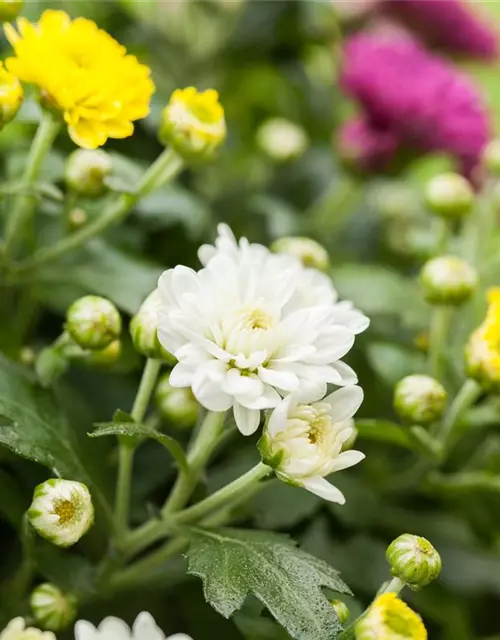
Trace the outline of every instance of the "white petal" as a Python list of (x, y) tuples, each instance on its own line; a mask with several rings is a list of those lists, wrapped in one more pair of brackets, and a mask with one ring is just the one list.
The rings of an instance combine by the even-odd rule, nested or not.
[(259, 376), (263, 382), (281, 390), (289, 392), (295, 391), (299, 385), (299, 381), (297, 375), (290, 371), (279, 370), (271, 368), (259, 367), (258, 372)]
[(80, 620), (76, 622), (74, 630), (75, 640), (97, 640), (99, 635), (97, 630), (94, 625), (89, 622), (85, 620)]
[(365, 454), (359, 451), (353, 450), (340, 453), (335, 459), (330, 467), (331, 472), (336, 472), (353, 466), (359, 463), (365, 458)]
[(324, 478), (317, 476), (302, 481), (303, 487), (312, 493), (328, 501), (340, 504), (345, 504), (345, 498), (341, 491), (338, 488), (331, 484)]
[(272, 438), (278, 434), (286, 430), (287, 424), (287, 417), (290, 410), (296, 404), (294, 396), (290, 395), (280, 402), (280, 403), (272, 412), (267, 425), (267, 429)]
[(166, 640), (192, 640), (192, 638), (191, 637), (186, 635), (187, 634), (175, 634), (173, 635), (168, 637)]
[(164, 640), (165, 637), (163, 632), (158, 627), (154, 619), (150, 613), (146, 612), (142, 612), (137, 617), (133, 625), (133, 640)]
[(127, 624), (121, 619), (114, 617), (107, 617), (98, 625), (99, 633), (101, 640), (132, 640), (131, 631)]
[(324, 402), (330, 404), (331, 409), (330, 414), (335, 422), (342, 422), (352, 417), (359, 408), (362, 403), (364, 395), (362, 389), (358, 386), (348, 386), (337, 390), (324, 399)]
[(219, 384), (208, 377), (206, 377), (193, 384), (192, 389), (193, 393), (198, 401), (207, 409), (213, 411), (226, 411), (233, 405), (233, 397), (221, 391)]
[(235, 403), (233, 407), (234, 418), (237, 426), (242, 435), (247, 436), (253, 434), (257, 429), (260, 422), (260, 410), (248, 409), (244, 407), (239, 403)]
[(178, 363), (171, 372), (169, 377), (169, 381), (172, 387), (181, 388), (190, 387), (193, 381), (193, 377), (194, 373), (192, 365), (186, 365), (182, 363)]
[(339, 375), (339, 381), (334, 383), (339, 386), (355, 385), (358, 381), (358, 377), (352, 368), (348, 365), (341, 361), (334, 362), (330, 365)]

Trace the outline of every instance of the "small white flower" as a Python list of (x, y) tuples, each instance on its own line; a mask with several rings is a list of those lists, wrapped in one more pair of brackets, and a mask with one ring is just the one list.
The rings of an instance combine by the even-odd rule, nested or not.
[(191, 387), (195, 396), (203, 406), (212, 411), (225, 411), (232, 407), (237, 426), (244, 435), (249, 435), (258, 428), (261, 410), (276, 407), (284, 395), (295, 392), (302, 402), (312, 402), (325, 396), (328, 382), (340, 386), (357, 383), (356, 373), (340, 360), (352, 347), (356, 334), (368, 327), (368, 319), (348, 302), (337, 303), (337, 294), (328, 277), (314, 269), (305, 269), (299, 260), (293, 257), (273, 254), (264, 246), (250, 243), (244, 238), (237, 243), (228, 227), (221, 225), (215, 247), (208, 245), (202, 246), (198, 255), (205, 267), (198, 272), (181, 266), (165, 272), (159, 280), (159, 290), (162, 301), (158, 337), (164, 348), (175, 355), (179, 362), (171, 373), (170, 382), (173, 387)]
[(75, 626), (75, 640), (193, 640), (185, 634), (176, 634), (165, 639), (165, 635), (157, 625), (153, 617), (147, 612), (142, 612), (137, 617), (133, 625), (132, 629), (121, 619), (114, 617), (108, 617), (103, 620), (97, 628), (89, 622), (84, 620), (78, 621)]
[(24, 619), (22, 617), (18, 617), (9, 622), (9, 623), (5, 629), (0, 634), (0, 640), (56, 640), (55, 635), (49, 631), (44, 632), (32, 627), (26, 627)]
[(344, 504), (345, 499), (342, 493), (324, 478), (330, 474), (351, 467), (365, 458), (364, 454), (356, 450), (343, 451), (343, 445), (354, 435), (354, 423), (352, 418), (362, 402), (363, 393), (360, 387), (352, 386), (337, 390), (320, 402), (309, 404), (301, 404), (291, 395), (284, 399), (272, 413), (265, 428), (259, 446), (264, 462), (274, 468), (278, 478), (290, 484), (301, 487), (329, 501)]
[(58, 479), (50, 479), (36, 487), (32, 503), (28, 511), (28, 516), (33, 527), (40, 535), (58, 546), (67, 547), (74, 544), (88, 531), (94, 520), (94, 509), (90, 493), (87, 487), (80, 482)]

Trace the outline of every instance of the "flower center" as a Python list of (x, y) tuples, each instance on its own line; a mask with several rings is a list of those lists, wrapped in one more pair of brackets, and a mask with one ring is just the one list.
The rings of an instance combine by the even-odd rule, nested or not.
[(301, 420), (304, 424), (306, 436), (311, 444), (320, 444), (326, 439), (327, 435), (331, 432), (332, 420), (329, 414), (329, 405), (321, 406), (319, 403), (314, 406), (308, 405), (298, 405), (292, 414), (288, 418)]
[(56, 503), (54, 510), (55, 514), (59, 517), (59, 522), (58, 524), (63, 526), (73, 519), (75, 515), (76, 508), (73, 502), (68, 500), (61, 500)]

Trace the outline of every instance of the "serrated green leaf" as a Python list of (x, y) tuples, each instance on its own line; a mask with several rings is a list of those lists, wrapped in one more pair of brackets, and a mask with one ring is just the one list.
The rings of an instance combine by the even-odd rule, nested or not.
[(165, 447), (175, 459), (181, 470), (186, 471), (188, 466), (184, 452), (181, 446), (175, 439), (160, 432), (149, 426), (132, 422), (119, 422), (99, 423), (95, 424), (96, 430), (88, 434), (91, 438), (113, 435), (133, 438), (139, 441), (146, 438), (155, 440)]
[(55, 396), (48, 390), (43, 389), (20, 367), (0, 356), (0, 413), (4, 419), (0, 420), (0, 442), (18, 455), (43, 465), (62, 477), (83, 482), (89, 486), (93, 496), (109, 516), (109, 508), (96, 481), (94, 456), (86, 449), (68, 423), (59, 408)]
[(342, 628), (333, 609), (321, 589), (325, 587), (340, 593), (349, 594), (350, 590), (340, 578), (337, 571), (324, 562), (298, 548), (291, 538), (267, 532), (228, 529), (212, 530), (193, 528), (188, 531), (191, 542), (187, 555), (188, 561), (188, 572), (203, 579), (205, 599), (222, 615), (228, 618), (237, 610), (241, 608), (248, 594), (253, 594), (262, 602), (281, 625), (297, 640), (336, 640)]

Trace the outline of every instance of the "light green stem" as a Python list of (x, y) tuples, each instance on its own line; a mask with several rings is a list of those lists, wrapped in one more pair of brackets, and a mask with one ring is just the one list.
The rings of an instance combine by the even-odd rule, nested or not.
[(14, 277), (19, 276), (36, 268), (57, 260), (77, 248), (83, 245), (93, 238), (101, 234), (110, 227), (122, 221), (139, 200), (175, 177), (183, 166), (183, 161), (172, 149), (166, 149), (148, 169), (139, 183), (133, 193), (123, 194), (109, 204), (100, 215), (91, 222), (55, 244), (41, 249), (30, 259), (20, 264), (18, 268), (14, 273)]
[(31, 192), (38, 178), (42, 164), (56, 137), (62, 123), (48, 111), (44, 110), (38, 129), (33, 140), (21, 181), (23, 192), (16, 197), (15, 202), (7, 222), (5, 231), (4, 248), (6, 256), (14, 252), (19, 241), (32, 214), (34, 203), (32, 195), (27, 195), (25, 191)]
[(481, 393), (481, 388), (479, 384), (469, 378), (465, 382), (452, 403), (442, 423), (438, 435), (438, 439), (442, 446), (445, 453), (452, 438), (454, 431), (462, 415), (478, 398)]
[[(118, 535), (122, 535), (128, 528), (130, 496), (133, 468), (133, 462), (136, 446), (127, 438), (122, 438), (119, 444), (119, 464), (115, 505), (115, 527)], [(139, 387), (136, 395), (131, 413), (134, 422), (142, 423), (153, 391), (161, 368), (161, 360), (148, 359), (145, 366)]]
[(403, 590), (406, 585), (403, 581), (396, 577), (394, 577), (385, 585), (379, 590), (377, 596), (387, 593), (395, 593), (397, 596)]
[(442, 373), (442, 361), (447, 341), (452, 314), (452, 308), (445, 306), (436, 306), (433, 312), (429, 338), (429, 355), (428, 360), (429, 374), (438, 380), (440, 380)]

